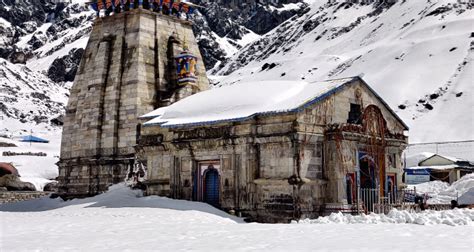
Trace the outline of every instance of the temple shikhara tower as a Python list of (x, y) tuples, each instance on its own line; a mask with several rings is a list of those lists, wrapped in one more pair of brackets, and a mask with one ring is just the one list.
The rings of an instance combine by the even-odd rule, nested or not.
[(105, 190), (111, 184), (123, 181), (129, 168), (135, 165), (135, 150), (141, 127), (138, 117), (155, 109), (169, 105), (185, 97), (207, 89), (209, 84), (202, 59), (192, 29), (192, 24), (187, 18), (192, 12), (193, 8), (191, 4), (168, 0), (144, 1), (99, 0), (90, 4), (97, 13), (98, 17), (95, 21), (89, 41), (84, 53), (71, 91), (66, 113), (63, 132), (59, 165), (59, 194), (65, 197), (82, 197), (96, 194)]

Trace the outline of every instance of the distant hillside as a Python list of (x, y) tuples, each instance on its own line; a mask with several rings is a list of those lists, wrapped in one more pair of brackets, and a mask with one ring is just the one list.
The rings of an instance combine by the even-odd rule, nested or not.
[(415, 142), (474, 139), (474, 97), (473, 72), (474, 32), (471, 27), (474, 22), (473, 4), (466, 1), (446, 0), (428, 1), (398, 1), (393, 4), (381, 4), (375, 3), (366, 5), (332, 1), (312, 1), (308, 11), (303, 12), (286, 21), (268, 33), (239, 51), (230, 60), (223, 62), (210, 71), (215, 77), (217, 86), (253, 80), (302, 80), (311, 81), (360, 75), (396, 110), (410, 127), (410, 140)]

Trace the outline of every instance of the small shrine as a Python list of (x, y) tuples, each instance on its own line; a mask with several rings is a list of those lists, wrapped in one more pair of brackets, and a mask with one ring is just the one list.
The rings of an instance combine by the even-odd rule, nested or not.
[(196, 75), (196, 71), (197, 57), (192, 54), (188, 52), (188, 49), (186, 45), (184, 49), (178, 56), (175, 57), (177, 68), (177, 74), (178, 82), (179, 84), (190, 83), (196, 83), (197, 78)]
[(115, 13), (119, 13), (130, 10), (138, 8), (146, 9), (166, 15), (171, 15), (188, 20), (194, 12), (195, 8), (199, 6), (197, 5), (179, 0), (96, 0), (89, 3), (89, 5), (96, 13), (99, 18), (102, 12), (104, 16), (109, 16)]

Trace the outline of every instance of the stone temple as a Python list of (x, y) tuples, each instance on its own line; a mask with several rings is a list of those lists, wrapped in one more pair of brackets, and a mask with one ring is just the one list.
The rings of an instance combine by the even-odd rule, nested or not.
[(205, 202), (221, 209), (262, 222), (285, 222), (306, 217), (313, 218), (333, 212), (357, 213), (373, 211), (376, 204), (393, 201), (404, 186), (401, 155), (408, 142), (406, 134), (408, 127), (372, 88), (359, 77), (312, 82), (292, 81), (268, 81), (236, 84), (208, 90), (209, 84), (201, 55), (189, 22), (180, 18), (181, 11), (187, 12), (191, 7), (169, 1), (139, 1), (137, 6), (116, 6), (122, 1), (106, 1), (96, 7), (99, 16), (105, 9), (105, 17), (97, 19), (77, 73), (66, 112), (59, 165), (59, 193), (63, 198), (86, 197), (103, 192), (112, 184), (126, 181), (150, 195)]
[(303, 218), (314, 218), (334, 212), (357, 213), (375, 210), (373, 206), (385, 200), (393, 203), (403, 185), (401, 155), (407, 144), (407, 137), (403, 134), (408, 128), (373, 89), (359, 77), (314, 82), (286, 81), (268, 81), (249, 83), (239, 83), (198, 93), (164, 108), (160, 108), (141, 117), (144, 122), (140, 138), (154, 140), (140, 142), (137, 147), (138, 159), (147, 166), (146, 193), (181, 199), (206, 202), (219, 208), (262, 222), (283, 222)]
[(201, 55), (192, 30), (192, 23), (176, 16), (180, 14), (177, 10), (171, 8), (161, 11), (146, 9), (140, 5), (126, 11), (117, 12), (95, 20), (88, 44), (83, 55), (70, 95), (67, 107), (63, 131), (59, 167), (59, 194), (66, 198), (90, 196), (105, 191), (110, 184), (123, 181), (130, 166), (134, 166), (135, 148), (140, 132), (139, 116), (160, 107), (166, 106), (194, 93), (208, 89), (209, 84)]

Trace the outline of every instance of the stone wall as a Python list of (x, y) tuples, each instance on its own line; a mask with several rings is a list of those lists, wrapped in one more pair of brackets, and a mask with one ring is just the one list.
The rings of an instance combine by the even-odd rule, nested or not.
[(29, 192), (15, 191), (17, 192), (11, 191), (0, 191), (0, 204), (9, 203), (19, 202), (24, 201), (40, 198), (45, 196), (49, 196), (51, 194), (48, 192), (33, 192), (27, 191)]
[[(255, 220), (266, 222), (284, 222), (300, 217), (317, 217), (324, 202), (325, 182), (322, 177), (322, 137), (295, 135), (294, 121), (296, 115), (281, 115), (243, 123), (237, 123), (232, 126), (216, 126), (208, 128), (174, 129), (163, 129), (156, 127), (145, 127), (143, 135), (163, 135), (163, 141), (150, 146), (140, 146), (139, 157), (147, 164), (148, 170), (147, 193), (189, 200), (196, 200), (193, 196), (194, 177), (201, 163), (214, 162), (219, 163), (220, 184), (219, 189), (221, 193), (220, 208), (227, 210), (234, 210)], [(296, 179), (305, 176), (304, 181)]]
[(147, 193), (189, 200), (201, 200), (192, 196), (196, 183), (194, 178), (201, 162), (215, 162), (219, 165), (219, 174), (220, 208), (227, 210), (232, 210), (262, 222), (286, 222), (293, 219), (308, 218), (315, 218), (328, 212), (326, 208), (335, 209), (352, 208), (347, 199), (346, 178), (348, 173), (358, 173), (358, 153), (369, 149), (372, 144), (368, 132), (344, 130), (346, 125), (360, 130), (362, 125), (348, 124), (350, 103), (360, 104), (362, 109), (376, 105), (375, 110), (386, 122), (389, 137), (385, 139), (382, 159), (387, 159), (392, 154), (392, 164), (386, 167), (386, 172), (396, 174), (398, 183), (401, 183), (401, 168), (400, 155), (406, 145), (406, 138), (397, 134), (403, 133), (404, 127), (372, 92), (358, 80), (354, 83), (299, 112), (257, 117), (247, 121), (196, 127), (165, 128), (155, 127), (145, 127), (142, 132), (143, 137), (150, 136), (161, 140), (152, 144), (139, 146), (141, 159), (148, 164), (148, 186)]
[(109, 185), (123, 180), (128, 166), (134, 162), (136, 141), (139, 136), (140, 126), (138, 117), (169, 103), (169, 98), (175, 93), (180, 91), (178, 86), (174, 84), (173, 57), (186, 42), (190, 52), (197, 56), (200, 63), (197, 68), (198, 76), (197, 87), (201, 90), (207, 89), (209, 84), (190, 22), (142, 9), (136, 9), (96, 20), (75, 79), (70, 95), (64, 122), (59, 169), (59, 194), (69, 197), (90, 196), (106, 190)]

